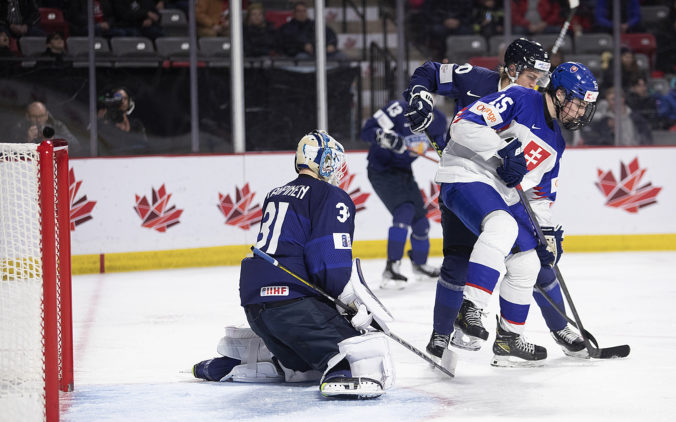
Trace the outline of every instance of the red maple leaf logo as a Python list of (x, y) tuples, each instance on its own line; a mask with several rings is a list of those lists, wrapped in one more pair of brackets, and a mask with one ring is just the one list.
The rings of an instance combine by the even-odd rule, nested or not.
[(229, 195), (224, 195), (219, 192), (219, 203), (217, 206), (226, 218), (225, 224), (239, 227), (244, 230), (249, 230), (251, 226), (260, 222), (262, 218), (262, 210), (260, 204), (250, 207), (256, 192), (251, 192), (247, 182), (242, 189), (235, 186), (236, 192), (234, 202)]
[(551, 154), (535, 142), (536, 141), (531, 140), (524, 149), (524, 155), (527, 163), (527, 167), (528, 171), (530, 171), (537, 166), (551, 155)]
[(76, 197), (83, 182), (75, 180), (74, 170), (71, 168), (69, 172), (69, 183), (70, 221), (70, 231), (74, 231), (75, 227), (87, 221), (92, 219), (91, 213), (97, 201), (88, 201), (86, 194), (76, 200)]
[(147, 198), (144, 196), (135, 195), (136, 204), (134, 209), (142, 220), (142, 227), (154, 229), (160, 232), (166, 232), (167, 229), (179, 223), (179, 219), (184, 210), (175, 208), (175, 206), (168, 207), (168, 203), (172, 195), (166, 193), (165, 185), (163, 184), (158, 190), (152, 189), (152, 207), (148, 202)]
[(639, 168), (638, 156), (627, 165), (620, 161), (620, 179), (618, 183), (610, 170), (604, 171), (597, 168), (598, 180), (595, 184), (607, 199), (606, 204), (607, 206), (619, 208), (631, 213), (635, 213), (641, 208), (656, 203), (656, 197), (662, 188), (660, 187), (653, 187), (650, 182), (638, 188), (638, 186), (647, 169)]
[(425, 209), (427, 210), (427, 218), (439, 223), (441, 222), (441, 212), (439, 206), (438, 200), (440, 192), (439, 184), (438, 186), (435, 182), (430, 182), (430, 194), (431, 195), (427, 196), (424, 190), (420, 189)]
[(358, 212), (365, 209), (365, 203), (368, 198), (370, 194), (365, 192), (361, 192), (359, 187), (358, 187), (351, 191), (349, 191), (351, 185), (353, 181), (356, 174), (350, 174), (346, 166), (345, 173), (338, 186), (346, 192), (347, 192), (354, 203), (356, 208), (356, 212)]

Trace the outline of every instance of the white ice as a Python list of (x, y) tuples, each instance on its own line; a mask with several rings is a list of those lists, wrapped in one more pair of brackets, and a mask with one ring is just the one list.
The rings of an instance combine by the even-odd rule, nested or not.
[[(223, 267), (75, 276), (73, 280), (73, 297), (75, 352), (75, 391), (61, 394), (61, 419), (67, 421), (318, 421), (427, 421), (431, 420), (484, 421), (558, 420), (565, 421), (676, 421), (676, 277), (676, 252), (631, 253), (565, 254), (560, 266), (585, 328), (595, 336), (602, 347), (629, 344), (632, 352), (627, 359), (583, 360), (566, 357), (551, 338), (536, 305), (532, 306), (526, 329), (528, 339), (547, 348), (549, 356), (542, 368), (496, 368), (489, 366), (493, 337), (477, 352), (461, 351), (455, 379), (435, 371), (422, 359), (393, 341), (391, 345), (398, 376), (394, 387), (378, 400), (354, 402), (324, 400), (315, 385), (261, 385), (207, 382), (194, 379), (188, 371), (198, 361), (216, 356), (215, 348), (225, 326), (246, 322), (238, 300), (238, 267)], [(391, 325), (392, 331), (423, 351), (430, 334), (435, 290), (435, 282), (418, 282), (399, 292), (378, 290), (379, 277), (385, 263), (381, 260), (363, 261), (365, 276), (376, 293), (398, 320)], [(494, 297), (485, 325), (494, 333), (497, 301)], [(441, 258), (430, 258), (431, 263), (440, 264)]]

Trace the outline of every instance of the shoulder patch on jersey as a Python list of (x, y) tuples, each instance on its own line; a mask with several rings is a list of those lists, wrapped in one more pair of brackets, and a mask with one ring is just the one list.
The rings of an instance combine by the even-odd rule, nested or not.
[(376, 120), (380, 127), (386, 130), (390, 130), (394, 127), (394, 123), (387, 114), (382, 111), (383, 110), (378, 110), (373, 116)]
[(527, 165), (528, 172), (535, 168), (541, 163), (549, 157), (552, 154), (549, 152), (533, 140), (530, 140), (526, 146), (523, 150)]
[(453, 81), (453, 64), (443, 64), (440, 66), (439, 73), (439, 79), (440, 83), (448, 83)]
[(474, 113), (483, 117), (484, 120), (488, 126), (492, 127), (503, 122), (503, 120), (499, 113), (495, 107), (489, 104), (485, 103), (481, 101), (476, 101), (469, 111)]
[(352, 249), (351, 238), (349, 233), (333, 233), (334, 249)]
[(279, 296), (289, 296), (289, 290), (288, 286), (266, 286), (261, 288), (260, 293), (260, 297)]

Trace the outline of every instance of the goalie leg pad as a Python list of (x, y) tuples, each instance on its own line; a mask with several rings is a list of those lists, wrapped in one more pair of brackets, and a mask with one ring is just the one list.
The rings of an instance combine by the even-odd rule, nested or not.
[(254, 362), (235, 366), (227, 375), (225, 375), (220, 381), (222, 382), (229, 381), (251, 383), (270, 383), (283, 382), (285, 379), (284, 375), (274, 362)]
[(314, 382), (319, 381), (322, 377), (322, 372), (314, 370), (303, 371), (299, 371), (287, 368), (282, 363), (278, 361), (279, 366), (282, 370), (284, 374), (284, 380), (289, 383), (310, 382)]
[(220, 355), (229, 357), (240, 360), (244, 363), (251, 362), (272, 362), (273, 355), (268, 349), (262, 339), (249, 327), (241, 327), (229, 326), (225, 328), (225, 335), (220, 341), (217, 347), (217, 351)]

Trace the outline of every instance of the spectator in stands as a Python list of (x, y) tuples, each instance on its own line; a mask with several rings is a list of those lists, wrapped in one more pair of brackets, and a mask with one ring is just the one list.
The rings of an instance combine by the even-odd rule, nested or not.
[(144, 125), (141, 121), (129, 116), (135, 108), (135, 104), (126, 88), (118, 87), (107, 91), (98, 99), (97, 112), (99, 123), (99, 148), (101, 155), (128, 155), (149, 153), (149, 147)]
[(187, 18), (189, 14), (189, 0), (155, 0), (155, 5), (157, 10), (163, 10), (176, 9), (180, 10), (184, 13)]
[(673, 132), (676, 132), (676, 78), (672, 78), (672, 88), (668, 93), (662, 96), (658, 97), (657, 106), (659, 117), (664, 120), (664, 127)]
[[(292, 19), (280, 27), (279, 32), (280, 36), (279, 47), (285, 55), (300, 59), (308, 59), (314, 57), (315, 40), (315, 22), (307, 17), (307, 4), (303, 1), (299, 1), (294, 4)], [(344, 53), (337, 49), (337, 37), (334, 31), (330, 27), (326, 26), (325, 35), (327, 59), (342, 60), (347, 58)]]
[(673, 41), (676, 40), (676, 0), (671, 2), (670, 11), (668, 17), (661, 21), (655, 33), (657, 46), (656, 57), (656, 68), (667, 74), (671, 74), (676, 73), (676, 42)]
[(160, 18), (159, 13), (155, 7), (153, 0), (115, 0), (110, 3), (112, 3), (116, 27), (124, 32), (124, 36), (142, 36), (153, 40), (164, 35), (162, 28), (159, 24)]
[[(114, 27), (114, 12), (111, 4), (111, 0), (94, 0), (93, 6), (95, 30), (95, 35), (104, 37), (125, 36), (125, 31)], [(70, 0), (68, 7), (64, 13), (66, 21), (68, 22), (71, 35), (80, 36), (88, 36), (88, 13), (87, 6), (88, 0)]]
[[(585, 145), (605, 145), (610, 146), (615, 145), (615, 94), (614, 89), (607, 89), (605, 92), (605, 99), (599, 101), (597, 109), (592, 122), (588, 129), (582, 133)], [(653, 143), (652, 133), (648, 122), (639, 114), (635, 112), (625, 104), (624, 93), (620, 98), (620, 105), (621, 115), (619, 119), (619, 123), (621, 127), (621, 136), (619, 142), (619, 146), (649, 145)]]
[(66, 125), (52, 116), (42, 102), (35, 101), (31, 103), (26, 107), (25, 118), (17, 123), (11, 131), (10, 136), (10, 142), (25, 143), (40, 143), (43, 139), (43, 129), (48, 126), (54, 129), (55, 135), (51, 138), (57, 138), (64, 139), (68, 142), (70, 154), (76, 154), (80, 149), (80, 144), (68, 129)]
[(10, 47), (10, 39), (8, 33), (4, 30), (0, 29), (0, 57), (12, 57), (16, 56)]
[(275, 41), (276, 33), (271, 23), (265, 20), (263, 7), (261, 3), (252, 3), (249, 4), (243, 26), (243, 48), (245, 57), (252, 57), (269, 56), (275, 47)]
[[(621, 6), (620, 17), (621, 22), (620, 29), (621, 33), (626, 33), (643, 32), (644, 28), (641, 24), (641, 16), (639, 0), (624, 0), (620, 2)], [(600, 32), (613, 33), (613, 0), (597, 0), (596, 6), (594, 12), (595, 21), (594, 24), (594, 32)]]
[(44, 32), (40, 27), (40, 16), (37, 4), (35, 0), (2, 0), (0, 3), (0, 31), (5, 32), (12, 37), (17, 38), (24, 36), (43, 36)]
[(426, 0), (424, 4), (424, 15), (426, 23), (424, 27), (427, 32), (427, 46), (432, 49), (432, 58), (440, 61), (445, 58), (446, 44), (447, 37), (451, 35), (473, 35), (472, 18), (473, 0), (457, 0), (453, 1), (443, 0)]
[(43, 57), (49, 57), (54, 59), (54, 62), (38, 62), (42, 65), (47, 65), (51, 67), (64, 67), (68, 65), (63, 61), (66, 54), (65, 45), (65, 41), (63, 35), (57, 32), (48, 35), (46, 39), (46, 50), (40, 55)]
[[(545, 24), (544, 33), (559, 33), (563, 25), (567, 19), (570, 12), (569, 0), (538, 0), (537, 10), (539, 15)], [(590, 23), (586, 16), (578, 12), (571, 21), (570, 27), (573, 31), (575, 35), (579, 35), (585, 30), (590, 29)]]
[[(647, 81), (647, 74), (639, 68), (637, 60), (633, 50), (626, 46), (621, 46), (620, 53), (622, 87), (625, 92), (629, 89), (630, 82), (642, 78)], [(614, 67), (613, 62), (611, 59), (604, 70), (602, 78), (602, 87), (607, 88), (613, 86), (614, 80)]]
[(478, 0), (473, 10), (473, 28), (474, 32), (488, 38), (494, 35), (502, 34), (504, 30), (504, 13), (502, 0)]
[(218, 37), (229, 36), (229, 20), (228, 15), (229, 5), (228, 1), (218, 0), (201, 0), (195, 3), (195, 11), (198, 37)]
[(635, 112), (641, 115), (648, 123), (652, 129), (660, 129), (662, 125), (658, 117), (656, 96), (651, 95), (648, 91), (646, 78), (642, 77), (634, 78), (630, 83), (629, 90), (626, 100), (627, 105)]
[(526, 17), (529, 7), (529, 0), (511, 0), (512, 24), (512, 30), (513, 34), (524, 35), (530, 35), (539, 34), (543, 32), (547, 25), (547, 23), (543, 20), (539, 20), (539, 22), (532, 22), (528, 19)]

